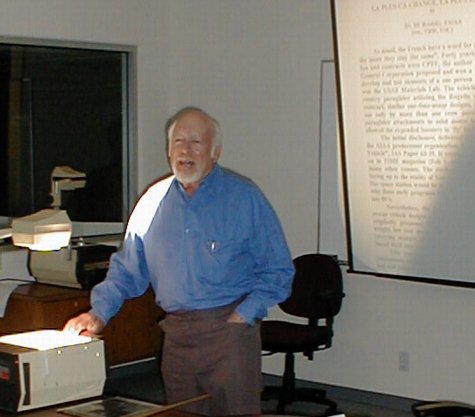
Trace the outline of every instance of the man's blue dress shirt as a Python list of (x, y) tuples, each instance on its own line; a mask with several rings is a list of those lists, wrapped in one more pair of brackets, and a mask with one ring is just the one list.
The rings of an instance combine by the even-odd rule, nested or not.
[(253, 183), (216, 165), (208, 176), (200, 182), (198, 188), (190, 198), (176, 179), (169, 179), (167, 185), (162, 181), (152, 186), (139, 201), (129, 221), (122, 249), (111, 257), (110, 267), (105, 281), (95, 286), (92, 292), (92, 310), (105, 324), (118, 311), (125, 299), (140, 296), (151, 285), (154, 291), (157, 304), (167, 312), (205, 309), (227, 305), (237, 300), (242, 299), (235, 311), (249, 324), (266, 316), (268, 308), (289, 297), (294, 269), (290, 254), (281, 227), (274, 211), (265, 197)]

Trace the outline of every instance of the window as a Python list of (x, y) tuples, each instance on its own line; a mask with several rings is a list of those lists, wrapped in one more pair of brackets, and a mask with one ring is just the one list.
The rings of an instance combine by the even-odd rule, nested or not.
[(73, 221), (102, 222), (123, 222), (127, 216), (131, 198), (130, 185), (131, 160), (128, 151), (130, 147), (130, 63), (132, 51), (121, 48), (74, 47), (4, 43), (0, 43), (0, 148), (0, 216), (6, 221), (13, 217), (26, 215), (49, 206), (51, 202), (50, 191), (50, 176), (54, 167), (65, 165), (86, 174), (87, 183), (83, 189), (63, 192), (62, 205)]

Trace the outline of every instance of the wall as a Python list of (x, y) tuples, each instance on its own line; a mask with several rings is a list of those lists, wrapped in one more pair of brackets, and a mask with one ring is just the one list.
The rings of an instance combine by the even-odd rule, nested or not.
[(162, 122), (169, 114), (167, 107), (168, 94), (166, 81), (168, 68), (166, 34), (168, 22), (168, 7), (166, 3), (149, 0), (130, 1), (126, 0), (40, 0), (20, 0), (16, 1), (2, 0), (0, 4), (0, 36), (88, 42), (93, 42), (136, 46), (138, 59), (137, 68), (138, 126), (137, 130), (138, 140), (139, 187), (143, 188), (145, 184), (167, 170), (166, 156), (162, 153), (163, 133)]
[[(138, 187), (142, 188), (155, 177), (167, 171), (162, 128), (167, 116), (183, 105), (192, 104), (203, 106), (221, 120), (225, 133), (222, 164), (253, 178), (269, 197), (281, 218), (293, 255), (316, 250), (317, 214), (320, 61), (332, 58), (331, 32), (328, 1), (324, 0), (18, 0), (0, 0), (0, 35), (60, 39), (138, 45)], [(471, 352), (475, 340), (472, 319), (475, 315), (472, 290), (433, 286), (357, 275), (344, 276), (346, 297), (343, 309), (336, 321), (336, 333), (333, 349), (318, 354), (313, 363), (299, 357), (297, 364), (297, 376), (311, 380), (414, 398), (448, 398), (473, 402), (475, 388), (471, 382), (475, 367)], [(281, 372), (282, 357), (265, 358), (264, 371)], [(409, 352), (409, 371), (399, 371), (399, 352)], [(272, 316), (283, 315), (274, 308)]]

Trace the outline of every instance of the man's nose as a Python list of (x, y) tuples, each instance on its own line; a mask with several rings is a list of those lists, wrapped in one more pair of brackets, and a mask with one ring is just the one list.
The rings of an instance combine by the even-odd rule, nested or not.
[(180, 149), (180, 153), (185, 154), (189, 154), (191, 151), (191, 145), (190, 141), (183, 141), (181, 144)]

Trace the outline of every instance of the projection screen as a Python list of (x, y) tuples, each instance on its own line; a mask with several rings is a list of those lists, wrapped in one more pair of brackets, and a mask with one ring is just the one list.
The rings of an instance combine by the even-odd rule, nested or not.
[(474, 286), (475, 280), (475, 0), (331, 0), (334, 35), (340, 141), (342, 152), (348, 250), (350, 271), (410, 279), (434, 281), (453, 285)]

